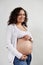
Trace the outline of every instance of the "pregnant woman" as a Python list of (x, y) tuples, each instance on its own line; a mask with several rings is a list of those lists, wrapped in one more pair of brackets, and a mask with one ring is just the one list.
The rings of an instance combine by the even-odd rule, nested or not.
[(7, 47), (9, 51), (10, 52), (8, 58), (9, 56), (10, 64), (12, 61), (13, 65), (30, 65), (31, 60), (32, 46), (33, 39), (27, 27), (27, 14), (25, 10), (21, 7), (18, 7), (14, 9), (11, 13), (10, 17), (9, 18), (7, 32)]

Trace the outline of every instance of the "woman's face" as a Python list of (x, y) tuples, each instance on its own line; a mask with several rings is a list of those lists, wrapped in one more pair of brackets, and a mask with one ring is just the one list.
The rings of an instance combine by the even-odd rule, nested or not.
[(25, 12), (22, 10), (20, 10), (20, 11), (17, 18), (17, 22), (20, 23), (24, 22), (25, 18)]

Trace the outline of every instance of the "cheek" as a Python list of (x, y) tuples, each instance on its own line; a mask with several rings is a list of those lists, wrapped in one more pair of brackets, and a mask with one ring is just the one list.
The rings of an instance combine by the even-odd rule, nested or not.
[(25, 19), (25, 16), (19, 16), (18, 19)]
[(17, 19), (17, 21), (24, 21), (25, 20), (25, 16), (18, 16)]
[(19, 21), (20, 17), (19, 18), (18, 16), (17, 21)]

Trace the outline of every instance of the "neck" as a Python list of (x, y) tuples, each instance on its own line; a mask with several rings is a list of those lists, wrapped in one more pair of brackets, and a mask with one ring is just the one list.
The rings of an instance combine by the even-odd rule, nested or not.
[(21, 23), (17, 23), (17, 25), (21, 25)]

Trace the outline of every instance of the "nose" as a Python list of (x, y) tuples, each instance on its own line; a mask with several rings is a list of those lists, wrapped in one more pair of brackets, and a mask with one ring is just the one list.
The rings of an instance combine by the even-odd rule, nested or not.
[(25, 14), (21, 14), (21, 17), (25, 17)]

